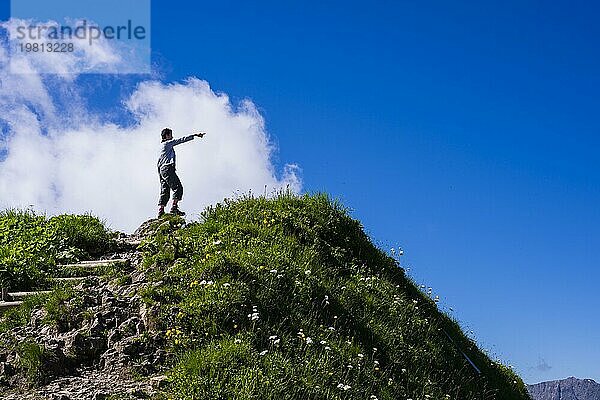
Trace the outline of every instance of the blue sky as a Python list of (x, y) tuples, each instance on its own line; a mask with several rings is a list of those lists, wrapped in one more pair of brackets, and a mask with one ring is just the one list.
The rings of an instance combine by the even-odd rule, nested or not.
[[(294, 162), (301, 166), (304, 191), (326, 191), (352, 208), (376, 242), (385, 248), (400, 246), (405, 249), (404, 263), (418, 282), (431, 286), (485, 349), (515, 367), (528, 383), (571, 376), (600, 380), (599, 320), (595, 317), (600, 304), (596, 291), (600, 278), (600, 195), (598, 155), (600, 148), (600, 121), (597, 117), (600, 82), (598, 6), (591, 2), (435, 2), (252, 2), (152, 1), (152, 58), (157, 72), (165, 82), (180, 81), (192, 75), (208, 81), (214, 90), (227, 93), (235, 102), (250, 97), (264, 117), (269, 134), (278, 147), (275, 165)], [(127, 117), (119, 113), (120, 102), (135, 85), (136, 76), (95, 85), (87, 102), (125, 124)], [(84, 84), (100, 78), (92, 76), (80, 79)], [(9, 14), (3, 2), (2, 18)]]

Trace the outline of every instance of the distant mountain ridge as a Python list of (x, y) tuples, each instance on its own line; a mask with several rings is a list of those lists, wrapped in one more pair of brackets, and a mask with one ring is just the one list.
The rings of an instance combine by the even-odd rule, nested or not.
[(600, 400), (600, 384), (591, 379), (578, 379), (574, 377), (570, 377), (566, 379), (544, 382), (532, 385), (528, 385), (528, 390), (533, 400)]

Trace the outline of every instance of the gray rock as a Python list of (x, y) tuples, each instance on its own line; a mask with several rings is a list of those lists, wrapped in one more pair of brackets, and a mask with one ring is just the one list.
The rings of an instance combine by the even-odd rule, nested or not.
[(161, 375), (153, 377), (150, 378), (150, 382), (151, 386), (157, 389), (164, 389), (167, 385), (168, 381), (167, 380), (167, 376), (165, 375)]
[(80, 331), (74, 331), (67, 336), (65, 341), (64, 350), (63, 350), (65, 355), (70, 357), (77, 358), (82, 356), (86, 354), (88, 350), (88, 338)]
[(0, 377), (5, 377), (7, 378), (14, 374), (15, 370), (13, 366), (9, 363), (5, 362), (0, 362)]
[(131, 317), (119, 325), (118, 331), (124, 336), (128, 336), (139, 335), (138, 325), (140, 321), (141, 320), (137, 317)]
[(137, 283), (142, 282), (146, 280), (146, 274), (142, 271), (136, 271), (132, 273), (131, 276), (132, 283)]
[(94, 335), (94, 336), (98, 335), (102, 333), (105, 327), (102, 321), (102, 314), (100, 313), (96, 313), (89, 327), (90, 335)]
[(115, 329), (111, 329), (108, 334), (107, 343), (108, 348), (113, 348), (118, 341), (122, 338), (121, 333), (119, 330)]
[(43, 321), (47, 316), (47, 314), (46, 310), (42, 309), (33, 310), (30, 321), (31, 326), (36, 327), (38, 327), (42, 325)]

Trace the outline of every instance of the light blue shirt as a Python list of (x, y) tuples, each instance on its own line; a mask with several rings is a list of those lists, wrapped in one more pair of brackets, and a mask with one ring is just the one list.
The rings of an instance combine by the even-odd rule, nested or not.
[(176, 155), (174, 150), (174, 146), (183, 143), (193, 140), (195, 136), (193, 135), (189, 135), (176, 139), (172, 139), (161, 143), (161, 147), (157, 165), (159, 168), (169, 164), (175, 165), (176, 159)]

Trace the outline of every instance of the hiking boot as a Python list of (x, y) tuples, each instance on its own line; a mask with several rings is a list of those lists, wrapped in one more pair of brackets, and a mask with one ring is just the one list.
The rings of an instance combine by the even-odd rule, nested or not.
[(177, 215), (180, 216), (184, 216), (185, 214), (186, 213), (182, 211), (176, 206), (175, 206), (171, 208), (170, 213), (171, 214)]
[(164, 209), (159, 209), (157, 218), (158, 218), (162, 217), (165, 213)]

